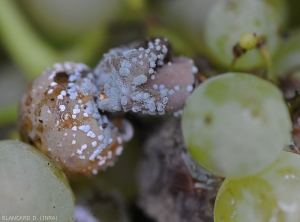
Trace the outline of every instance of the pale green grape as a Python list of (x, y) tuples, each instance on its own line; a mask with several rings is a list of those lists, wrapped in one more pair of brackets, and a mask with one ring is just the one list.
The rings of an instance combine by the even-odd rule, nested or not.
[[(231, 49), (237, 44), (241, 35), (245, 33), (254, 33), (258, 36), (264, 36), (266, 39), (266, 47), (270, 54), (273, 55), (279, 43), (279, 38), (278, 31), (280, 27), (280, 18), (274, 7), (269, 4), (267, 4), (263, 1), (255, 0), (220, 0), (214, 4), (207, 18), (204, 33), (205, 42), (206, 44), (212, 60), (225, 67), (229, 67), (234, 59), (234, 56)], [(263, 60), (258, 51), (259, 50), (252, 49), (237, 60), (235, 68), (241, 70), (247, 70), (259, 67), (263, 65)]]
[(164, 22), (169, 26), (177, 30), (181, 31), (185, 31), (189, 34), (196, 35), (199, 37), (202, 33), (203, 28), (205, 24), (205, 18), (207, 17), (209, 10), (214, 3), (219, 0), (191, 0), (187, 1), (177, 0), (172, 1), (166, 0), (162, 0), (164, 1), (160, 1), (160, 7), (158, 11), (159, 13), (157, 16), (161, 17)]
[(0, 216), (28, 216), (32, 222), (35, 216), (38, 221), (41, 220), (39, 216), (57, 216), (57, 221), (73, 221), (74, 213), (74, 197), (67, 180), (63, 174), (49, 158), (29, 145), (18, 141), (1, 141), (0, 146)]
[(283, 99), (282, 94), (277, 87), (266, 81), (252, 75), (243, 73), (227, 73), (207, 80), (194, 90), (187, 102), (183, 112), (182, 126), (185, 142), (193, 158), (206, 169), (216, 175), (226, 177), (235, 178), (248, 176), (257, 172), (263, 169), (272, 163), (278, 157), (286, 142), (290, 137), (289, 132), (291, 129), (291, 122), (288, 111)]
[(263, 171), (257, 174), (247, 178), (231, 180), (232, 179), (225, 179), (218, 193), (215, 204), (214, 215), (214, 221), (217, 222), (273, 222), (299, 222), (300, 214), (300, 195), (299, 191), (300, 183), (300, 156), (295, 154), (282, 151), (280, 157), (269, 167)]
[(290, 31), (289, 35), (290, 35), (288, 39), (286, 39), (280, 47), (277, 54), (276, 55), (274, 65), (274, 71), (277, 76), (285, 76), (291, 71), (296, 71), (297, 68), (299, 72), (300, 70), (299, 65), (300, 67), (300, 40), (299, 42), (300, 36), (300, 29), (298, 29)]
[[(205, 18), (208, 16), (210, 9), (218, 0), (191, 0), (187, 1), (177, 0), (171, 1), (167, 0), (163, 0), (159, 2), (161, 6), (158, 11), (158, 15), (167, 25), (172, 27), (179, 31), (188, 30), (189, 34), (193, 34), (198, 35), (198, 39), (202, 34), (202, 32), (205, 25)], [(269, 4), (276, 9), (277, 12), (282, 19), (284, 25), (287, 21), (288, 17), (288, 8), (286, 0), (260, 0), (263, 2)], [(178, 22), (180, 22), (181, 26), (178, 26)]]
[(250, 33), (245, 33), (243, 34), (242, 34), (239, 40), (239, 46), (243, 49), (247, 50), (252, 49), (256, 46), (258, 42), (258, 38), (257, 38), (256, 34)]
[(281, 18), (282, 24), (285, 25), (287, 24), (289, 17), (289, 9), (288, 2), (285, 0), (261, 0), (269, 4), (274, 7), (277, 12)]

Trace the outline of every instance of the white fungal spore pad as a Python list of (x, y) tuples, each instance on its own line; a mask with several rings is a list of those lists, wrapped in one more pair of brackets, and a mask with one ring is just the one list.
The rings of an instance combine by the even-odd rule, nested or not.
[(97, 77), (97, 83), (99, 91), (97, 101), (99, 109), (112, 112), (121, 111), (125, 111), (141, 112), (145, 114), (163, 114), (166, 112), (175, 112), (183, 108), (184, 103), (190, 92), (193, 88), (195, 68), (192, 59), (181, 57), (172, 57), (172, 51), (171, 44), (167, 38), (151, 38), (143, 42), (136, 42), (126, 46), (115, 48), (110, 50), (99, 63), (94, 72)]
[(94, 100), (94, 96), (97, 90), (94, 84), (95, 80), (91, 69), (84, 64), (69, 62), (61, 64), (54, 64), (52, 68), (46, 69), (39, 77), (35, 79), (22, 99), (21, 113), (21, 130), (22, 138), (26, 141), (32, 143), (61, 165), (63, 170), (69, 175), (86, 175), (97, 172), (114, 163), (116, 156), (121, 155), (122, 145), (122, 140), (118, 133), (118, 129), (112, 124), (104, 114), (100, 113)]

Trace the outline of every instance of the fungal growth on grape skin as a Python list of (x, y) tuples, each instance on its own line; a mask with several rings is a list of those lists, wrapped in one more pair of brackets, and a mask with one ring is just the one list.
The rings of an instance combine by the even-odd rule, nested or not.
[(193, 88), (197, 69), (191, 59), (184, 57), (172, 57), (171, 44), (167, 38), (151, 38), (143, 42), (135, 42), (131, 44), (110, 50), (99, 63), (97, 67), (93, 70), (84, 64), (71, 62), (58, 63), (47, 69), (33, 81), (21, 101), (20, 112), (20, 130), (22, 139), (34, 145), (60, 164), (62, 168), (68, 176), (78, 176), (95, 174), (109, 166), (114, 165), (116, 158), (123, 150), (122, 143), (131, 139), (133, 132), (131, 124), (124, 120), (112, 120), (107, 117), (108, 113), (140, 112), (144, 114), (162, 114), (169, 112), (175, 115), (180, 114), (186, 100)]
[(163, 114), (166, 112), (177, 112), (183, 109), (185, 101), (193, 89), (195, 79), (194, 74), (198, 71), (194, 65), (193, 60), (185, 57), (173, 57), (172, 54), (171, 44), (167, 38), (151, 38), (143, 42), (135, 42), (127, 46), (111, 49), (103, 58), (95, 69), (95, 73), (98, 79), (97, 83), (99, 91), (97, 101), (99, 109), (111, 112), (121, 111), (125, 111), (141, 112), (145, 114)]
[(63, 64), (56, 64), (51, 68), (46, 69), (39, 77), (35, 79), (22, 99), (21, 103), (20, 118), (21, 125), (20, 128), (22, 139), (27, 142), (31, 142), (49, 156), (60, 164), (67, 175), (83, 175), (94, 174), (110, 165), (114, 163), (116, 156), (120, 155), (122, 151), (122, 139), (118, 133), (118, 129), (112, 124), (104, 114), (100, 113), (94, 101), (95, 85), (93, 84), (94, 78), (90, 68), (83, 64), (67, 62)]

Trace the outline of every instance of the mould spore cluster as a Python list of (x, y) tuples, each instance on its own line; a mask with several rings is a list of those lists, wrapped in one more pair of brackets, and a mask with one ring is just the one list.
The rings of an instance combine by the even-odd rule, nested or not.
[(193, 89), (194, 77), (193, 73), (198, 72), (192, 60), (184, 57), (172, 57), (172, 51), (171, 44), (167, 38), (151, 38), (143, 42), (136, 42), (128, 46), (111, 49), (104, 57), (96, 68), (95, 73), (98, 77), (97, 85), (100, 90), (97, 98), (98, 108), (111, 112), (120, 111), (125, 111), (141, 112), (145, 114), (163, 114), (166, 112), (176, 112), (182, 109), (185, 101), (188, 96)]
[(114, 159), (122, 153), (122, 140), (117, 128), (111, 124), (106, 115), (100, 113), (94, 100), (94, 95), (97, 90), (94, 83), (95, 79), (91, 69), (85, 65), (78, 63), (67, 62), (62, 64), (55, 64), (50, 68), (46, 69), (40, 76), (33, 81), (22, 101), (21, 112), (21, 126), (20, 128), (23, 140), (32, 143), (49, 156), (56, 160), (68, 174), (76, 175), (95, 174), (100, 170), (114, 163)]
[(132, 126), (125, 120), (121, 120), (117, 127), (107, 116), (107, 112), (140, 112), (146, 114), (163, 114), (167, 112), (178, 113), (182, 109), (186, 99), (193, 89), (195, 68), (191, 59), (183, 57), (172, 57), (171, 50), (171, 44), (167, 38), (154, 38), (143, 42), (137, 42), (110, 50), (99, 63), (97, 67), (93, 70), (86, 65), (81, 63), (68, 62), (54, 64), (51, 68), (47, 68), (43, 73), (34, 80), (22, 98), (20, 109), (20, 126), (21, 136), (23, 140), (34, 145), (57, 162), (68, 176), (75, 176), (95, 174), (109, 166), (113, 165), (116, 159), (122, 152), (123, 148), (122, 144), (132, 137)]

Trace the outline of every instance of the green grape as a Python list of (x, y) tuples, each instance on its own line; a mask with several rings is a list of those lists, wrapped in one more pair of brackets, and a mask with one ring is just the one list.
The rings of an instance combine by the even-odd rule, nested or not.
[(281, 155), (273, 164), (263, 171), (253, 176), (241, 179), (225, 179), (221, 187), (218, 192), (215, 204), (214, 213), (214, 221), (217, 222), (268, 222), (299, 222), (300, 214), (300, 194), (298, 190), (300, 186), (300, 155), (282, 151)]
[(0, 214), (2, 217), (19, 216), (26, 216), (30, 221), (37, 220), (42, 220), (44, 216), (55, 216), (57, 221), (74, 221), (74, 197), (67, 180), (63, 173), (56, 166), (51, 160), (39, 151), (27, 144), (17, 141), (1, 141), (0, 144), (0, 202)]
[(234, 178), (245, 177), (255, 173), (263, 169), (276, 160), (290, 136), (291, 122), (288, 111), (283, 99), (282, 94), (276, 86), (264, 80), (249, 74), (241, 73), (229, 73), (210, 78), (197, 87), (187, 101), (186, 105), (183, 112), (182, 123), (183, 136), (186, 144), (193, 158), (207, 170), (218, 176)]
[(276, 56), (274, 60), (274, 71), (277, 76), (282, 77), (287, 75), (290, 71), (294, 71), (297, 69), (300, 71), (299, 67), (300, 63), (300, 29), (295, 29), (297, 30), (292, 30), (289, 34), (289, 38), (284, 41), (281, 45)]
[(277, 12), (279, 15), (281, 19), (283, 25), (286, 25), (289, 19), (289, 9), (288, 2), (285, 0), (261, 0), (269, 4), (274, 7)]
[[(241, 35), (245, 33), (254, 33), (258, 36), (264, 36), (266, 39), (266, 47), (270, 54), (274, 54), (279, 43), (279, 37), (278, 32), (280, 25), (280, 18), (274, 7), (262, 1), (256, 0), (220, 0), (214, 4), (207, 18), (204, 30), (204, 39), (211, 58), (215, 62), (225, 67), (229, 67), (234, 59), (234, 55), (232, 49), (238, 42)], [(263, 59), (260, 55), (258, 50), (253, 49), (248, 51), (236, 61), (235, 68), (239, 70), (247, 70), (257, 68), (264, 64)]]
[[(189, 34), (200, 36), (202, 32), (202, 30), (205, 24), (205, 19), (208, 14), (208, 12), (211, 7), (217, 0), (192, 0), (186, 1), (176, 0), (174, 1), (164, 0), (160, 2), (160, 7), (158, 11), (159, 14), (157, 16), (161, 17), (164, 22), (169, 26), (179, 31), (185, 31)], [(178, 23), (182, 24), (179, 27)]]
[(243, 49), (248, 50), (253, 48), (256, 47), (257, 43), (258, 43), (258, 39), (256, 35), (254, 34), (249, 33), (246, 33), (242, 34), (239, 40), (239, 46)]

